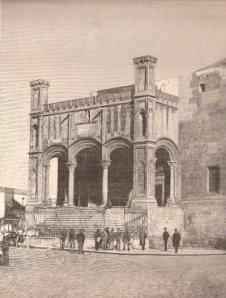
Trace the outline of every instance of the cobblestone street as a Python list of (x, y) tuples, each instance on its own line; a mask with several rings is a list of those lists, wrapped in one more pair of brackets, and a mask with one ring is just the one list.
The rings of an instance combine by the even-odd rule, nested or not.
[(86, 253), (82, 255), (75, 253), (63, 251), (58, 251), (43, 249), (10, 249), (10, 267), (0, 267), (0, 289), (1, 297), (11, 297), (16, 296), (20, 298), (25, 297), (104, 297), (185, 297), (226, 297), (226, 291), (225, 276), (226, 270), (226, 256), (179, 256), (175, 257), (165, 256), (136, 256), (116, 255), (94, 254)]

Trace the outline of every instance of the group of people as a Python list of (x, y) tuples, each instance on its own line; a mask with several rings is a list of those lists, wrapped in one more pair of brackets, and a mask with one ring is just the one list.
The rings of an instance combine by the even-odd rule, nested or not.
[[(100, 249), (105, 250), (115, 250), (119, 251), (122, 250), (126, 250), (130, 251), (134, 246), (133, 244), (134, 236), (127, 227), (122, 232), (119, 227), (116, 229), (107, 227), (104, 229), (97, 229), (94, 234), (94, 246), (96, 251)], [(68, 233), (66, 230), (62, 230), (60, 237), (60, 248), (63, 249), (65, 248), (66, 241), (68, 238), (67, 247), (74, 250), (76, 241), (77, 240), (78, 249), (79, 253), (84, 253), (85, 231), (84, 229), (80, 229), (77, 235), (74, 230), (70, 229)], [(175, 253), (177, 253), (180, 244), (181, 236), (178, 230), (175, 228), (172, 238), (172, 244), (175, 250)], [(147, 237), (147, 234), (144, 227), (141, 227), (139, 233), (139, 243), (141, 250), (145, 250), (146, 241)], [(164, 228), (163, 236), (164, 250), (167, 251), (168, 246), (168, 242), (170, 235), (166, 228)]]
[[(121, 229), (119, 228), (118, 227), (115, 231), (113, 227), (110, 231), (109, 227), (106, 227), (106, 228), (102, 230), (98, 229), (95, 231), (94, 236), (95, 246), (95, 250), (103, 249), (104, 250), (112, 250), (116, 249), (118, 251), (122, 250), (126, 250), (130, 251), (131, 248), (133, 248), (133, 234), (126, 227), (124, 231), (119, 230)], [(147, 235), (144, 228), (141, 228), (140, 231), (139, 236), (141, 249), (144, 250), (146, 241)]]
[[(178, 230), (176, 229), (175, 229), (173, 234), (172, 237), (172, 244), (175, 250), (175, 254), (176, 252), (177, 254), (178, 250), (180, 244), (181, 236)], [(169, 241), (170, 236), (169, 232), (168, 232), (166, 227), (165, 226), (163, 234), (164, 250), (167, 251), (168, 239)]]
[(76, 234), (73, 228), (68, 232), (65, 230), (61, 231), (60, 238), (60, 248), (63, 249), (65, 248), (65, 244), (67, 239), (68, 239), (67, 247), (71, 249), (75, 249), (75, 242), (77, 239), (78, 248), (78, 252), (81, 254), (85, 253), (84, 252), (83, 247), (84, 249), (85, 235), (85, 231), (84, 229), (80, 229), (78, 233)]

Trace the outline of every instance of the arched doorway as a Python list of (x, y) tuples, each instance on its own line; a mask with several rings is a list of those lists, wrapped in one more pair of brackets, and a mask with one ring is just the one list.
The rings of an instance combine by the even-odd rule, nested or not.
[(132, 152), (130, 148), (126, 147), (124, 148), (117, 148), (111, 152), (110, 156), (111, 164), (109, 168), (108, 185), (108, 197), (113, 207), (114, 206), (124, 206), (127, 204), (129, 197), (133, 184), (133, 165)]
[(49, 179), (48, 183), (49, 187), (49, 200), (50, 198), (53, 202), (55, 201), (57, 206), (62, 206), (67, 197), (68, 187), (68, 169), (66, 164), (67, 160), (65, 156), (60, 156), (58, 157), (54, 157), (50, 159), (49, 166)]
[(155, 197), (157, 201), (158, 206), (164, 206), (166, 205), (170, 195), (170, 168), (169, 164), (170, 160), (170, 156), (167, 150), (163, 148), (158, 148), (160, 149), (157, 149), (155, 154), (156, 162), (156, 167), (155, 188)]
[(101, 158), (101, 151), (94, 147), (92, 148), (84, 148), (77, 154), (76, 159), (77, 165), (75, 170), (74, 187), (74, 196), (75, 200), (74, 202), (75, 206), (80, 206), (85, 207), (95, 205), (100, 205), (102, 201), (102, 175), (101, 162), (100, 164)]
[(55, 145), (49, 147), (44, 153), (42, 157), (42, 163), (44, 171), (42, 176), (43, 182), (43, 195), (44, 199), (51, 200), (53, 205), (62, 206), (67, 199), (68, 187), (68, 174), (67, 159), (68, 161), (67, 153), (67, 149), (63, 146), (59, 145)]

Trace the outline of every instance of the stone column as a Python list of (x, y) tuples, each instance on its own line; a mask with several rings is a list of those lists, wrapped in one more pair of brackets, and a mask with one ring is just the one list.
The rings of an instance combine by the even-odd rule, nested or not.
[(108, 201), (108, 167), (111, 165), (111, 161), (109, 160), (103, 160), (101, 163), (103, 171), (102, 172), (102, 205), (105, 206), (107, 205)]
[(50, 165), (44, 165), (44, 200), (47, 200), (49, 195), (49, 173)]
[(170, 202), (168, 203), (172, 204), (175, 204), (175, 168), (176, 162), (174, 161), (169, 161), (168, 163), (170, 167)]
[(75, 169), (77, 165), (76, 163), (67, 163), (68, 168), (69, 172), (69, 176), (68, 193), (68, 201), (67, 203), (66, 201), (65, 204), (66, 206), (67, 204), (68, 203), (68, 206), (74, 206), (74, 180), (75, 174), (74, 176)]

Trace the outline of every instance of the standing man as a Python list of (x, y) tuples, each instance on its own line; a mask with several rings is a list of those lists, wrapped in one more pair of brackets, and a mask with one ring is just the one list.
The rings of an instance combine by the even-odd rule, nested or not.
[(139, 234), (140, 245), (143, 251), (145, 248), (145, 247), (147, 235), (145, 231), (144, 227), (142, 227)]
[(4, 236), (2, 242), (2, 254), (3, 264), (4, 266), (8, 266), (9, 264), (9, 241), (7, 236)]
[(85, 237), (84, 229), (80, 229), (79, 233), (76, 235), (76, 237), (78, 244), (78, 250), (79, 254), (83, 254), (84, 253), (83, 249), (84, 245)]
[(114, 230), (114, 228), (112, 228), (110, 234), (110, 249), (113, 250), (114, 250), (115, 244), (115, 235), (116, 237)]
[(127, 246), (127, 250), (130, 251), (130, 233), (127, 227), (124, 232), (122, 237), (123, 245), (123, 250), (124, 250), (126, 249), (126, 245)]
[(65, 246), (65, 242), (67, 237), (67, 234), (65, 230), (62, 230), (60, 236), (60, 249), (62, 249), (63, 250)]
[(71, 247), (74, 251), (75, 247), (75, 233), (73, 229), (72, 228), (69, 232), (68, 239), (68, 245), (70, 249)]
[(94, 234), (95, 246), (95, 250), (98, 250), (100, 246), (101, 237), (101, 233), (99, 229), (97, 229)]
[(166, 252), (167, 250), (167, 245), (168, 239), (170, 236), (168, 232), (166, 226), (164, 229), (163, 235), (164, 249)]
[(122, 238), (121, 232), (119, 228), (117, 228), (117, 231), (115, 237), (116, 235), (116, 250), (119, 251), (121, 250), (121, 236)]
[(179, 252), (178, 251), (179, 246), (181, 238), (181, 236), (177, 229), (175, 229), (175, 233), (174, 231), (172, 239), (173, 243), (173, 247), (175, 248), (175, 253)]

